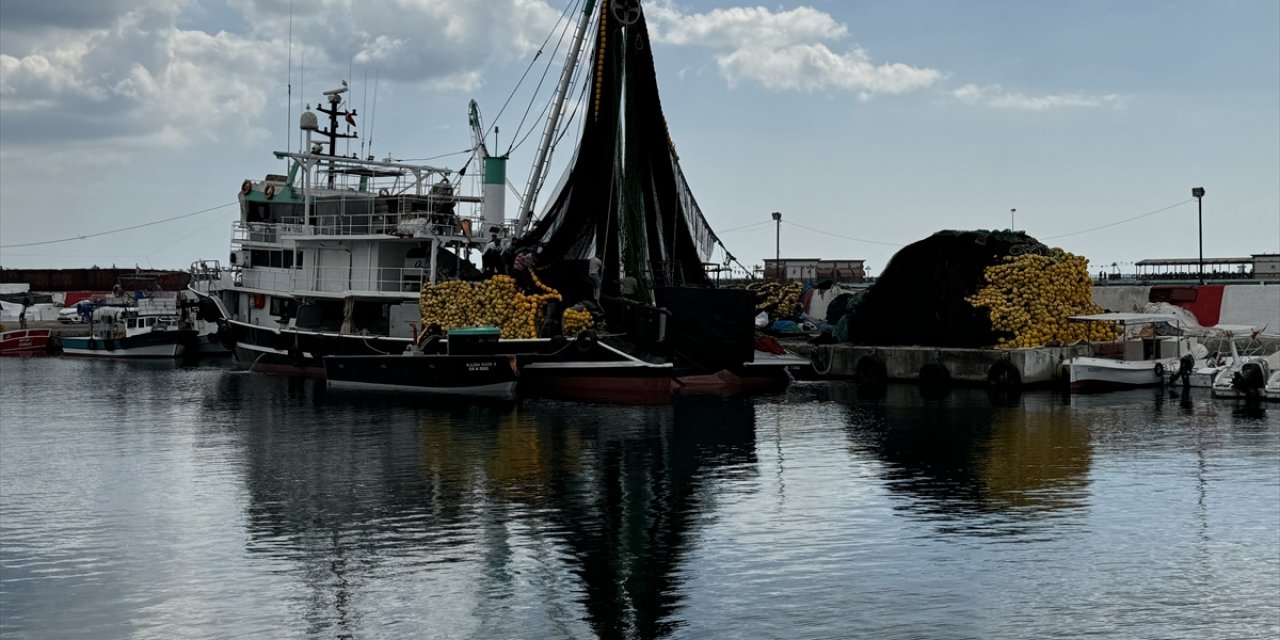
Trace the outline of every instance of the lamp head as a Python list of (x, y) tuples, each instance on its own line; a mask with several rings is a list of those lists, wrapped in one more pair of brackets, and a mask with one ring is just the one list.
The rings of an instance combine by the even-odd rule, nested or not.
[(771, 213), (773, 221), (780, 221), (782, 217), (781, 211), (780, 213), (776, 211)]
[(1202, 198), (1205, 194), (1205, 189), (1202, 187), (1196, 187), (1192, 189), (1192, 196), (1196, 198)]

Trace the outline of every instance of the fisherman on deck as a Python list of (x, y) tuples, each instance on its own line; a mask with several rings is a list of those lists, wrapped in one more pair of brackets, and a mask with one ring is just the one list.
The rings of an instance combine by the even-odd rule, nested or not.
[(602, 285), (602, 273), (603, 263), (602, 258), (598, 255), (594, 255), (589, 259), (588, 268), (588, 273), (593, 285), (593, 298), (598, 302), (600, 297)]
[(620, 282), (620, 295), (626, 298), (636, 298), (638, 291), (638, 284), (637, 279), (630, 275), (626, 275)]
[(501, 251), (501, 242), (496, 232), (491, 232), (491, 239), (486, 245), (481, 257), (482, 261), (483, 275), (489, 277), (504, 272)]
[(22, 307), (18, 316), (20, 329), (27, 329), (26, 313), (28, 308), (33, 305), (33, 300), (29, 292), (22, 297)]

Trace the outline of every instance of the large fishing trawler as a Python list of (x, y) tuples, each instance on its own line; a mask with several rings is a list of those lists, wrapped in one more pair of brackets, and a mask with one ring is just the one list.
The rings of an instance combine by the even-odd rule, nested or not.
[[(788, 354), (773, 354), (755, 349), (754, 293), (713, 287), (706, 272), (714, 250), (723, 249), (726, 262), (732, 258), (706, 222), (681, 171), (660, 105), (644, 13), (637, 0), (586, 0), (583, 5), (526, 192), (515, 219), (505, 218), (506, 157), (489, 155), (474, 100), (470, 114), (479, 179), (447, 168), (338, 154), (338, 140), (355, 137), (356, 113), (343, 99), (347, 86), (325, 92), (324, 123), (309, 109), (299, 119), (306, 142), (300, 151), (275, 153), (288, 163), (288, 174), (245, 180), (240, 189), (241, 220), (235, 225), (229, 268), (196, 277), (221, 304), (227, 344), (234, 350), (236, 366), (256, 371), (323, 376), (325, 356), (405, 354), (427, 330), (419, 304), (421, 288), (451, 279), (477, 280), (484, 276), (471, 260), (495, 236), (505, 239), (506, 255), (499, 270), (555, 288), (557, 300), (538, 314), (546, 317), (533, 336), (496, 341), (493, 352), (517, 356), (521, 386), (545, 392), (669, 392), (684, 388), (778, 388), (789, 380), (785, 369), (807, 362)], [(534, 209), (580, 53), (585, 42), (592, 42), (576, 155), (542, 215), (535, 220)], [(587, 302), (598, 317), (596, 331), (564, 336), (559, 319), (567, 307)], [(463, 194), (463, 178), (480, 183), (479, 195)]]

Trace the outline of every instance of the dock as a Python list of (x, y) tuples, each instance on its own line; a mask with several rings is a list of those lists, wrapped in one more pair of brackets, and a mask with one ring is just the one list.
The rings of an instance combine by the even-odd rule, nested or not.
[(847, 344), (809, 345), (807, 351), (816, 373), (822, 376), (852, 378), (872, 384), (880, 384), (890, 381), (915, 382), (927, 386), (990, 386), (1010, 388), (1049, 386), (1057, 381), (1059, 365), (1072, 357), (1092, 355), (1093, 348), (1087, 344), (1052, 347), (1013, 349), (951, 348), (921, 346), (862, 346)]

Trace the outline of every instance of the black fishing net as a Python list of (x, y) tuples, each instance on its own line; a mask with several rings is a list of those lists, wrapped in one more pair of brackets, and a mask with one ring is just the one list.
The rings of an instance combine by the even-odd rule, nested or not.
[(848, 320), (848, 341), (861, 345), (916, 345), (946, 347), (981, 347), (993, 344), (997, 336), (992, 329), (987, 309), (976, 309), (964, 299), (984, 286), (984, 268), (1002, 261), (1005, 256), (1027, 253), (1047, 253), (1049, 248), (1021, 231), (942, 231), (899, 250), (859, 302), (850, 308)]
[(625, 275), (637, 279), (639, 297), (648, 299), (654, 287), (709, 284), (702, 263), (709, 258), (715, 239), (688, 187), (671, 144), (657, 86), (646, 22), (642, 11), (628, 24), (609, 11), (610, 1), (602, 2), (590, 76), (591, 89), (585, 111), (582, 135), (568, 172), (539, 222), (514, 244), (519, 248), (535, 248), (539, 266), (562, 260), (583, 260), (594, 254), (602, 257), (606, 293), (615, 293), (613, 283)]

